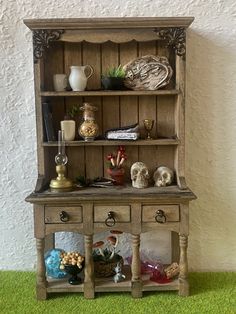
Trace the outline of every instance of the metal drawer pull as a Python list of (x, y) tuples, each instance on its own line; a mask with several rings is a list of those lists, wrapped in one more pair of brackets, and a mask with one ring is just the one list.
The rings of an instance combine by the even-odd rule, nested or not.
[(105, 221), (106, 226), (110, 227), (114, 226), (116, 222), (114, 217), (115, 213), (113, 211), (109, 211), (111, 212), (108, 212), (108, 216)]
[(157, 210), (156, 214), (155, 219), (157, 223), (165, 223), (166, 221), (166, 217), (163, 210)]
[(69, 220), (69, 214), (67, 212), (63, 211), (61, 211), (60, 214), (60, 220), (63, 222), (68, 222)]

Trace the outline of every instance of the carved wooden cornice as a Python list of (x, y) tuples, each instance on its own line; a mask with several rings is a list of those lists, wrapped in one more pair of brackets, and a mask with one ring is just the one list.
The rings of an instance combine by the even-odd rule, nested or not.
[(175, 52), (177, 55), (182, 57), (185, 58), (186, 52), (186, 32), (185, 28), (179, 27), (175, 27), (177, 28), (157, 28), (155, 31), (160, 38), (166, 40), (167, 42), (167, 46), (170, 47), (175, 50)]
[(38, 30), (34, 30), (33, 33), (33, 46), (34, 62), (36, 63), (43, 55), (44, 50), (47, 48), (49, 48), (49, 45), (51, 41), (55, 41), (59, 39), (62, 33), (64, 33), (64, 30), (53, 30), (42, 29)]

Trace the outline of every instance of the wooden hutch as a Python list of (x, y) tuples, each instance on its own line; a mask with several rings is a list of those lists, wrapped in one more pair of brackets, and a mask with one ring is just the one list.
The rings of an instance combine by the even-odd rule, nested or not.
[[(187, 258), (187, 247), (189, 228), (189, 202), (197, 197), (186, 187), (184, 163), (185, 155), (185, 77), (186, 29), (193, 22), (193, 17), (175, 17), (171, 18), (102, 18), (80, 19), (45, 19), (23, 20), (33, 33), (33, 42), (38, 163), (38, 178), (35, 191), (25, 199), (34, 205), (34, 229), (37, 247), (37, 299), (46, 299), (49, 292), (84, 292), (85, 298), (94, 298), (95, 292), (112, 291), (131, 291), (132, 297), (141, 297), (143, 291), (178, 290), (180, 295), (185, 296), (189, 294)], [(88, 178), (106, 176), (106, 155), (116, 149), (118, 145), (125, 145), (128, 158), (126, 165), (126, 185), (122, 187), (78, 189), (72, 192), (52, 193), (49, 188), (49, 182), (56, 175), (54, 158), (57, 152), (57, 142), (46, 141), (42, 115), (42, 102), (51, 103), (54, 127), (57, 132), (60, 128), (60, 123), (68, 109), (75, 104), (81, 104), (85, 101), (89, 101), (98, 107), (96, 118), (102, 136), (107, 129), (128, 125), (139, 122), (141, 127), (141, 139), (134, 141), (110, 141), (103, 139), (87, 142), (80, 140), (66, 142), (66, 151), (68, 158), (68, 177), (73, 179), (80, 174)], [(167, 56), (175, 74), (166, 88), (153, 91), (137, 91), (129, 90), (107, 91), (101, 89), (101, 75), (108, 67), (126, 63), (138, 56), (143, 56), (149, 54)], [(131, 234), (132, 253), (133, 257), (131, 267), (127, 267), (126, 280), (120, 283), (94, 278), (92, 254), (93, 234), (109, 230), (105, 222), (111, 210), (114, 214), (115, 224), (114, 228)], [(45, 239), (52, 240), (54, 233), (62, 231), (83, 234), (85, 246), (85, 264), (83, 284), (76, 286), (69, 285), (65, 279), (53, 280), (46, 278), (44, 261)], [(172, 261), (179, 261), (180, 269), (179, 278), (168, 284), (160, 284), (150, 281), (142, 281), (140, 273), (140, 234), (157, 229), (171, 231)], [(176, 176), (175, 183), (171, 186), (159, 188), (153, 186), (143, 189), (132, 188), (130, 181), (130, 166), (137, 161), (144, 161), (152, 174), (157, 166), (164, 165), (174, 169)], [(89, 79), (86, 91), (80, 92), (67, 91), (58, 93), (53, 90), (53, 75), (57, 73), (70, 73), (70, 65), (92, 65), (95, 74)], [(142, 128), (142, 120), (151, 117), (156, 121), (152, 134), (153, 140), (144, 140), (145, 132)], [(158, 223), (155, 218), (158, 209), (163, 210), (166, 219), (166, 223)], [(65, 222), (60, 220), (61, 211), (68, 213), (69, 220)]]

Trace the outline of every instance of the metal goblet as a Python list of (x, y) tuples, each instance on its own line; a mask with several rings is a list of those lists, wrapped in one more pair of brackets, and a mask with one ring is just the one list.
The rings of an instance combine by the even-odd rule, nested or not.
[(152, 129), (153, 129), (154, 124), (154, 120), (152, 119), (144, 119), (143, 121), (144, 127), (147, 133), (147, 135), (146, 140), (150, 140), (152, 139), (150, 134)]

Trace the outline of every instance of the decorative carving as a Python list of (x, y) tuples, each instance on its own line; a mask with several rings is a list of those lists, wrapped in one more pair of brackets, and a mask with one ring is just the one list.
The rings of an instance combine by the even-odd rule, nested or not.
[(169, 83), (172, 76), (173, 72), (172, 68), (170, 66), (167, 58), (162, 56), (146, 55), (132, 60), (126, 64), (123, 68), (126, 73), (125, 77), (124, 84), (127, 88), (135, 90), (156, 90), (167, 85)]
[(167, 40), (167, 46), (173, 48), (178, 56), (185, 57), (186, 51), (186, 33), (185, 28), (157, 28), (155, 31), (162, 39)]
[(45, 49), (45, 48), (49, 48), (49, 44), (51, 41), (55, 41), (59, 39), (62, 33), (64, 33), (64, 30), (53, 30), (42, 29), (38, 30), (34, 30), (33, 33), (33, 41), (34, 57), (34, 61), (37, 62), (39, 58), (41, 58)]

